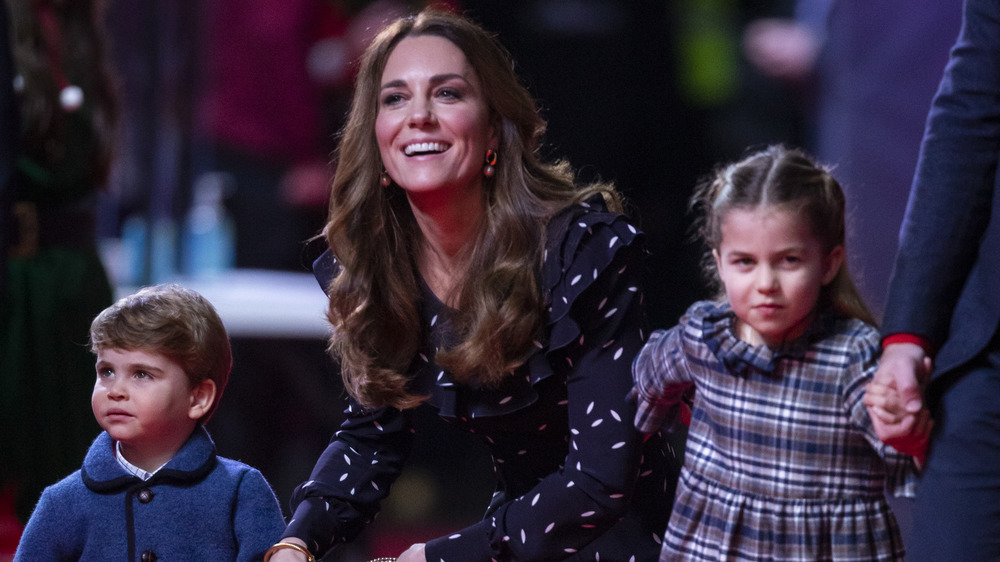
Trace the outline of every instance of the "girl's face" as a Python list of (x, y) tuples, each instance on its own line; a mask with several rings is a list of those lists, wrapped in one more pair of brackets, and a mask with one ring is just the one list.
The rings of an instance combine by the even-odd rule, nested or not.
[(411, 195), (448, 190), (480, 189), (486, 151), (496, 145), (489, 119), (489, 111), (476, 74), (462, 51), (449, 40), (436, 36), (417, 36), (402, 39), (389, 56), (383, 72), (375, 130), (384, 167), (393, 181)]
[(841, 245), (826, 253), (806, 222), (797, 213), (778, 206), (766, 206), (750, 209), (734, 209), (727, 212), (721, 224), (721, 244), (713, 253), (728, 300), (737, 318), (737, 336), (753, 345), (776, 345), (800, 336), (808, 325), (822, 286), (832, 281), (843, 263), (844, 250)]
[[(92, 409), (99, 424), (115, 440), (121, 442), (123, 453), (130, 462), (147, 470), (155, 469), (172, 456), (189, 436), (198, 420), (206, 413), (214, 398), (214, 382), (208, 381), (192, 388), (185, 373), (179, 364), (163, 354), (142, 350), (129, 350), (110, 348), (97, 351), (96, 380), (92, 396)], [(206, 384), (211, 388), (210, 396), (205, 393)]]

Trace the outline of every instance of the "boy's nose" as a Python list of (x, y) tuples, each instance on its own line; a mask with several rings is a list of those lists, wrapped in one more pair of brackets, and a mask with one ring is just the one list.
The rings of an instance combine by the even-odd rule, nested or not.
[(127, 395), (124, 383), (114, 380), (107, 384), (106, 385), (106, 393), (109, 399), (115, 400), (124, 399)]

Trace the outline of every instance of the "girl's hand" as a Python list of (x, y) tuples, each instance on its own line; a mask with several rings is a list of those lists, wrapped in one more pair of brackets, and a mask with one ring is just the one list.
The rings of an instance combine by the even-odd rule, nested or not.
[(413, 545), (400, 555), (396, 560), (398, 562), (426, 562), (426, 559), (424, 551), (425, 543), (419, 543)]
[(889, 425), (899, 424), (908, 413), (903, 405), (894, 381), (887, 384), (873, 381), (868, 384), (863, 400), (872, 418)]
[(892, 446), (899, 452), (912, 456), (916, 459), (918, 466), (922, 466), (933, 422), (928, 410), (924, 408), (915, 413), (908, 412), (894, 381), (884, 384), (874, 380), (867, 387), (863, 402), (867, 408), (877, 435), (884, 442)]

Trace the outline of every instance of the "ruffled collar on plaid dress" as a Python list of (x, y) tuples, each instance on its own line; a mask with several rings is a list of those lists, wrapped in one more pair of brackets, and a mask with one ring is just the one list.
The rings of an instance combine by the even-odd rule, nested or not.
[(800, 337), (773, 347), (765, 345), (753, 345), (738, 338), (735, 329), (736, 316), (728, 303), (705, 302), (690, 320), (701, 331), (705, 344), (726, 367), (728, 371), (739, 376), (746, 376), (751, 369), (764, 373), (774, 373), (777, 365), (784, 358), (803, 358), (813, 343), (822, 339), (831, 332), (835, 317), (832, 313), (819, 312)]

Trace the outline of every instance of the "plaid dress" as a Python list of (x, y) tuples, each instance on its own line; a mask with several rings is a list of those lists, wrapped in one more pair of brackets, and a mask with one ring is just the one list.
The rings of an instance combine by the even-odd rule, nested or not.
[(755, 347), (738, 339), (732, 329), (735, 317), (728, 305), (702, 301), (691, 306), (676, 328), (656, 331), (632, 364), (638, 401), (636, 427), (651, 434), (672, 422), (683, 394), (696, 387), (684, 465), (671, 517), (663, 542), (660, 560), (776, 560), (851, 561), (902, 560), (904, 551), (896, 521), (884, 497), (887, 485), (895, 495), (913, 495), (916, 476), (913, 461), (878, 441), (861, 398), (877, 366), (880, 339), (876, 329), (860, 321), (821, 313), (802, 337), (779, 348)]

